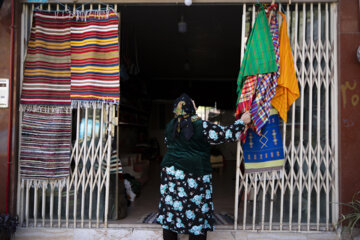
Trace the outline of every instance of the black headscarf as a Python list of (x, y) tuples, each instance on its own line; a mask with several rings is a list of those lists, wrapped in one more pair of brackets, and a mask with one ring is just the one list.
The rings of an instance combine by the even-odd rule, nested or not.
[(180, 132), (182, 132), (184, 137), (188, 140), (192, 137), (194, 133), (193, 126), (192, 122), (199, 119), (196, 114), (196, 111), (194, 107), (192, 99), (186, 94), (184, 92), (180, 97), (175, 100), (174, 105), (173, 111), (177, 120), (174, 125), (173, 132), (173, 136), (174, 138), (178, 136), (179, 136)]

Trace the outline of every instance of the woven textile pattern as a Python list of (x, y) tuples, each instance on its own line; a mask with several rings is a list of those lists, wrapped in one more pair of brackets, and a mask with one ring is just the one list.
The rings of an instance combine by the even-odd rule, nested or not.
[(97, 101), (119, 103), (120, 96), (119, 77), (119, 54), (118, 31), (118, 15), (112, 10), (108, 11), (91, 11), (84, 14), (79, 13), (72, 21), (71, 30), (71, 99), (74, 107), (78, 101)]
[(251, 75), (253, 76), (248, 76), (245, 81), (237, 108), (236, 111), (236, 119), (240, 119), (242, 113), (243, 113), (250, 110), (251, 102), (252, 104), (253, 97), (255, 93), (255, 90), (257, 82), (257, 75)]
[(259, 75), (257, 82), (255, 98), (251, 105), (251, 118), (253, 122), (254, 130), (260, 135), (261, 128), (265, 125), (268, 120), (270, 113), (271, 104), (270, 103), (276, 92), (277, 80), (280, 74), (280, 66), (279, 43), (279, 29), (276, 14), (273, 15), (271, 22), (271, 30), (273, 43), (275, 51), (275, 55), (277, 66), (276, 72), (264, 74)]
[(245, 173), (253, 172), (257, 172), (277, 170), (282, 170), (285, 161), (284, 158), (284, 152), (282, 139), (282, 135), (280, 129), (278, 112), (274, 109), (272, 109), (270, 114), (269, 120), (263, 128), (260, 136), (254, 132), (250, 129), (246, 138), (246, 142), (243, 146), (245, 167)]
[(24, 76), (21, 99), (21, 104), (61, 105), (70, 105), (70, 61), (70, 32), (71, 16), (67, 13), (60, 13), (58, 14), (34, 11), (33, 24), (28, 45), (24, 72)]
[(69, 175), (71, 140), (71, 112), (38, 112), (24, 111), (23, 115), (21, 147), (20, 151), (20, 172), (23, 179), (51, 180), (58, 179), (63, 179)]
[(259, 74), (263, 74), (276, 71), (276, 62), (274, 52), (274, 47), (272, 43), (271, 34), (269, 30), (269, 25), (267, 21), (266, 15), (263, 7), (262, 6), (255, 20), (254, 26), (250, 34), (246, 47), (243, 59), (241, 65), (238, 77), (237, 84), (237, 90), (238, 96), (237, 103), (239, 102), (246, 75), (247, 76), (255, 75)]

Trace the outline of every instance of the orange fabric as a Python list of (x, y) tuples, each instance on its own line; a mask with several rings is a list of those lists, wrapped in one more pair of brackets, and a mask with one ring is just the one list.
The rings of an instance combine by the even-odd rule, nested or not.
[(287, 123), (287, 113), (289, 109), (292, 104), (300, 95), (299, 90), (295, 69), (291, 48), (289, 37), (287, 31), (287, 24), (285, 14), (279, 12), (282, 17), (282, 23), (280, 29), (280, 75), (278, 79), (278, 83), (276, 89), (276, 94), (271, 101), (271, 103), (275, 109), (277, 109), (281, 118)]

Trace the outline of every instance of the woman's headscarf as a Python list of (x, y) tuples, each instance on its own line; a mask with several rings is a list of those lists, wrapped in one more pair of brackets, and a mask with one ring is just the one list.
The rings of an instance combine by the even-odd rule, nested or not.
[(180, 132), (182, 132), (185, 138), (188, 140), (192, 137), (194, 133), (193, 126), (192, 122), (197, 120), (200, 118), (196, 115), (196, 111), (194, 107), (193, 101), (187, 94), (183, 93), (180, 97), (176, 99), (174, 103), (174, 107), (173, 111), (177, 120), (175, 123), (173, 131), (173, 136), (174, 138), (178, 136), (179, 136)]

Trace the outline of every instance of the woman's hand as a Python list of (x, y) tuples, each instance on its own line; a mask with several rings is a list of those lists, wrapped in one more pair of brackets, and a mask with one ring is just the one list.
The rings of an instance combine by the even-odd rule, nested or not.
[(251, 121), (251, 119), (249, 111), (248, 111), (244, 113), (243, 113), (240, 119), (244, 122), (245, 125), (248, 125)]

